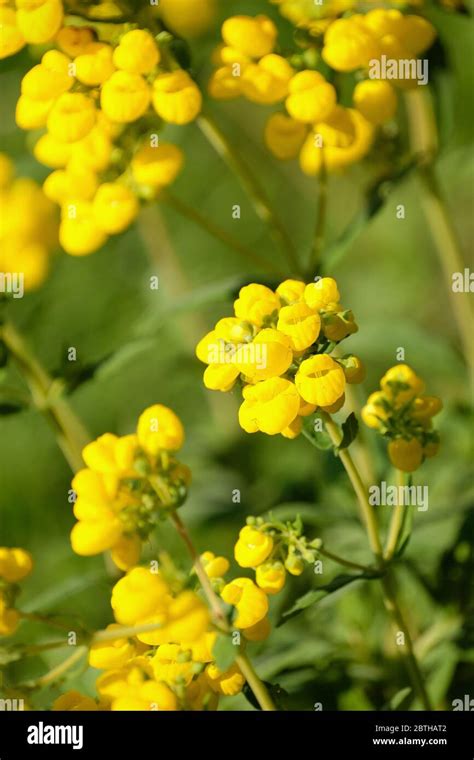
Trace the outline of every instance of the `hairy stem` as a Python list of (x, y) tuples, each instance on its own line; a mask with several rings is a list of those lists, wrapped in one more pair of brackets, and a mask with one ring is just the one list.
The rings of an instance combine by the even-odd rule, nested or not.
[(365, 573), (369, 573), (374, 570), (368, 566), (353, 562), (342, 557), (321, 547), (322, 548), (317, 549), (318, 553), (326, 557), (336, 563), (349, 568), (364, 572)]

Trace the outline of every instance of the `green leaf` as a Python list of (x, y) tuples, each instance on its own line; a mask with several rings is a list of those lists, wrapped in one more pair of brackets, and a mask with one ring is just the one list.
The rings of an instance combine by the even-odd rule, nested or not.
[(360, 580), (372, 579), (380, 577), (378, 573), (364, 573), (356, 574), (342, 574), (336, 577), (327, 584), (319, 587), (308, 592), (299, 598), (290, 609), (283, 613), (283, 619), (276, 625), (278, 627), (311, 606), (317, 603), (329, 595), (354, 582)]
[(214, 645), (212, 653), (218, 668), (222, 671), (228, 670), (234, 661), (237, 653), (237, 647), (234, 645), (230, 636), (219, 634)]
[[(317, 448), (321, 450), (329, 450), (333, 445), (329, 435), (324, 428), (321, 417), (317, 414), (304, 418), (302, 431), (304, 436)], [(316, 428), (321, 427), (321, 430)]]
[(389, 701), (387, 704), (382, 707), (382, 711), (406, 709), (409, 702), (409, 698), (412, 693), (412, 687), (405, 687), (397, 692)]
[(339, 451), (343, 449), (348, 448), (355, 439), (358, 432), (359, 424), (356, 416), (352, 411), (347, 418), (342, 424), (342, 428), (343, 436), (337, 450)]

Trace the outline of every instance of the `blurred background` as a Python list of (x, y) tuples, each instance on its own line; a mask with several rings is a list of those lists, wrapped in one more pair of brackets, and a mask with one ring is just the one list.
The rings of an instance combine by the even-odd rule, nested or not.
[[(131, 433), (142, 409), (157, 402), (171, 406), (183, 420), (187, 438), (181, 457), (194, 471), (190, 498), (181, 510), (199, 549), (232, 556), (232, 547), (247, 515), (302, 516), (309, 535), (323, 537), (329, 548), (356, 561), (371, 562), (367, 542), (345, 474), (332, 453), (314, 450), (302, 436), (296, 440), (246, 434), (237, 423), (239, 392), (222, 394), (205, 390), (194, 346), (219, 318), (230, 314), (239, 287), (254, 280), (276, 286), (264, 273), (246, 266), (235, 253), (165, 205), (157, 203), (144, 210), (135, 226), (93, 255), (77, 259), (58, 252), (43, 288), (9, 304), (6, 310), (50, 373), (64, 374), (68, 347), (76, 347), (78, 368), (99, 364), (94, 376), (76, 384), (69, 400), (93, 438), (105, 432)], [(404, 347), (406, 360), (426, 381), (428, 393), (441, 396), (445, 408), (436, 420), (443, 441), (439, 454), (415, 474), (414, 483), (429, 484), (429, 511), (415, 514), (413, 535), (398, 571), (400, 592), (435, 706), (445, 710), (472, 688), (474, 672), (473, 576), (474, 494), (472, 479), (471, 395), (442, 271), (420, 204), (420, 189), (415, 176), (407, 175), (337, 263), (325, 262), (326, 272), (337, 279), (345, 307), (353, 310), (360, 330), (344, 345), (363, 359), (368, 369), (358, 403), (377, 387), (380, 377), (395, 362), (397, 347)], [(44, 418), (33, 409), (0, 417), (0, 545), (26, 547), (35, 557), (35, 568), (20, 597), (22, 610), (74, 613), (92, 628), (105, 627), (112, 619), (109, 603), (112, 580), (101, 557), (83, 558), (73, 555), (68, 537), (74, 521), (68, 495), (72, 475)], [(363, 582), (339, 591), (273, 632), (266, 644), (252, 646), (260, 675), (288, 691), (287, 707), (297, 709), (381, 709), (406, 685), (376, 582)], [(429, 14), (439, 32), (444, 52), (433, 82), (442, 149), (436, 169), (467, 262), (474, 231), (472, 141), (473, 36), (470, 16), (430, 7)], [(261, 137), (270, 109), (240, 100), (221, 104), (206, 99), (204, 104), (263, 183), (302, 260), (308, 261), (317, 207), (317, 181), (303, 176), (296, 162), (281, 163), (269, 155)], [(172, 188), (174, 194), (262, 254), (286, 266), (236, 178), (194, 124), (182, 129), (167, 126), (162, 136), (183, 146), (186, 167)], [(14, 125), (14, 114), (21, 78), (33, 63), (26, 50), (1, 64), (2, 113), (1, 149), (14, 160), (18, 173), (42, 181), (48, 172), (32, 157), (28, 136)], [(220, 0), (198, 37), (189, 37), (195, 76), (204, 89), (211, 70), (210, 56), (219, 39), (222, 20), (233, 13), (268, 13), (277, 22), (284, 45), (291, 45), (293, 26), (266, 0)], [(374, 173), (370, 162), (329, 179), (328, 240), (335, 240), (363, 203), (363, 190)], [(272, 602), (272, 621), (299, 596), (322, 580), (309, 569)], [(63, 656), (61, 651), (10, 665), (10, 678), (21, 680), (39, 675)], [(156, 536), (155, 548), (167, 551), (187, 568), (189, 562), (171, 528), (164, 525)], [(365, 436), (374, 455), (379, 479), (391, 479), (382, 442), (369, 430)], [(28, 623), (15, 635), (18, 642), (48, 637), (47, 629)], [(94, 672), (90, 670), (67, 684), (93, 693)], [(224, 709), (253, 709), (242, 695), (222, 701)], [(56, 691), (44, 691), (36, 706), (49, 705)], [(22, 387), (22, 379), (9, 367), (3, 376)], [(340, 571), (326, 561), (324, 583)], [(396, 205), (405, 204), (406, 219), (396, 219)], [(390, 517), (389, 506), (378, 512), (383, 525)], [(232, 219), (233, 205), (241, 205), (241, 220)], [(150, 290), (151, 275), (159, 276), (159, 290)], [(241, 503), (232, 503), (232, 490), (241, 489)]]

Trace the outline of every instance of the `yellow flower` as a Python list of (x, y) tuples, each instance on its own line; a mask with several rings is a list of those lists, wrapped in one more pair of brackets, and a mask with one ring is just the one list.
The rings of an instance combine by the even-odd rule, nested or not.
[(51, 135), (58, 140), (68, 143), (77, 141), (86, 136), (92, 129), (96, 121), (96, 111), (93, 100), (80, 93), (64, 93), (56, 100), (49, 113), (47, 124), (48, 130)]
[(55, 41), (60, 50), (72, 58), (76, 57), (87, 52), (91, 43), (95, 42), (95, 37), (93, 29), (88, 27), (83, 27), (65, 26), (58, 31)]
[(114, 50), (113, 60), (116, 67), (133, 74), (148, 74), (156, 67), (160, 60), (160, 53), (157, 45), (151, 34), (144, 30), (136, 29), (126, 33), (121, 39), (119, 46)]
[(53, 201), (60, 205), (76, 200), (90, 200), (94, 195), (97, 189), (98, 183), (97, 176), (86, 167), (80, 168), (53, 171), (46, 179), (43, 185), (43, 189), (46, 196)]
[(386, 406), (388, 401), (384, 393), (378, 391), (371, 394), (368, 399), (367, 404), (362, 409), (361, 416), (365, 424), (372, 429), (378, 429), (383, 426), (389, 415)]
[(97, 511), (96, 519), (85, 520), (81, 520), (73, 526), (70, 537), (73, 551), (80, 556), (92, 556), (103, 552), (113, 547), (121, 537), (122, 531), (122, 523), (113, 512), (102, 509)]
[(182, 682), (188, 686), (191, 681), (194, 674), (193, 668), (194, 664), (190, 658), (186, 660), (186, 651), (176, 644), (161, 644), (157, 649), (150, 661), (154, 676), (157, 681), (162, 681), (170, 685), (174, 685), (177, 681)]
[(394, 117), (397, 107), (397, 97), (394, 89), (389, 82), (383, 80), (379, 81), (375, 80), (365, 80), (357, 84), (354, 91), (353, 100), (355, 106), (369, 122), (375, 125), (380, 125)]
[(278, 318), (277, 329), (289, 337), (291, 341), (291, 346), (294, 351), (303, 351), (314, 343), (320, 334), (321, 322), (319, 315), (304, 302), (282, 307)]
[(115, 70), (112, 58), (113, 52), (111, 46), (101, 43), (91, 43), (85, 52), (77, 56), (74, 61), (76, 72), (76, 78), (81, 82), (89, 86), (97, 86), (104, 83), (111, 77)]
[[(65, 167), (69, 160), (73, 149), (73, 145), (56, 139), (51, 135), (47, 133), (39, 138), (34, 147), (33, 152), (36, 159), (41, 163), (52, 169), (57, 169)], [(18, 109), (17, 111), (17, 121), (18, 119)], [(20, 104), (21, 96), (18, 102)]]
[(436, 36), (436, 30), (428, 20), (420, 16), (414, 15), (405, 15), (395, 9), (384, 9), (380, 8), (369, 12), (363, 18), (363, 24), (372, 34), (379, 44), (382, 54), (392, 55), (394, 46), (398, 46), (401, 55), (395, 57), (404, 57), (409, 58), (417, 56), (431, 46)]
[[(122, 667), (135, 655), (135, 648), (128, 638), (118, 638), (112, 640), (100, 641), (91, 645), (89, 652), (89, 665), (94, 668), (108, 670)], [(113, 631), (122, 627), (114, 623), (107, 626), (106, 631)]]
[(118, 182), (103, 183), (99, 188), (93, 200), (93, 210), (97, 226), (102, 230), (108, 234), (117, 234), (125, 230), (134, 220), (138, 214), (139, 210), (139, 206), (138, 201), (134, 193), (128, 188)]
[(262, 326), (264, 319), (272, 314), (280, 308), (280, 301), (278, 296), (271, 290), (267, 287), (259, 284), (251, 284), (241, 288), (238, 299), (234, 303), (234, 310), (236, 317), (244, 321), (248, 321), (260, 327)]
[(277, 31), (275, 24), (268, 17), (261, 15), (255, 17), (245, 16), (242, 15), (229, 18), (225, 21), (222, 27), (222, 36), (226, 44), (231, 47), (252, 58), (260, 58), (272, 52), (276, 41)]
[(177, 146), (172, 143), (160, 143), (157, 147), (145, 146), (139, 149), (135, 154), (131, 162), (131, 168), (134, 179), (137, 183), (157, 188), (163, 187), (172, 183), (181, 170), (184, 160), (184, 156), (182, 150)]
[(234, 72), (232, 66), (221, 66), (212, 73), (208, 86), (208, 91), (211, 97), (216, 99), (229, 100), (240, 96), (242, 93), (240, 71), (238, 77)]
[(78, 201), (63, 207), (62, 218), (59, 231), (59, 237), (61, 245), (66, 252), (71, 255), (80, 256), (87, 255), (95, 251), (102, 246), (106, 242), (107, 238), (106, 234), (98, 227), (96, 222), (92, 202)]
[(16, 610), (9, 608), (3, 594), (0, 591), (0, 636), (8, 636), (13, 634), (17, 629), (20, 619), (20, 615)]
[(249, 433), (260, 431), (272, 435), (280, 433), (290, 425), (298, 414), (300, 400), (297, 389), (293, 383), (281, 378), (272, 378), (253, 385), (246, 386), (243, 391), (244, 400), (239, 410), (239, 421), (242, 428)]
[(0, 6), (0, 60), (13, 55), (23, 48), (25, 44), (25, 39), (21, 31), (18, 27), (16, 13), (12, 8)]
[(83, 450), (82, 455), (85, 462), (89, 468), (99, 473), (117, 476), (122, 476), (133, 475), (133, 465), (138, 443), (137, 437), (133, 435), (118, 437), (110, 433), (106, 433), (88, 445)]
[(225, 557), (219, 556), (216, 557), (212, 552), (208, 551), (201, 555), (201, 559), (206, 573), (209, 578), (222, 578), (227, 572), (230, 566), (229, 562)]
[(341, 361), (346, 381), (351, 384), (356, 384), (361, 382), (364, 380), (366, 373), (365, 367), (362, 361), (356, 356), (351, 354), (343, 357)]
[[(69, 59), (56, 51), (49, 51), (63, 58), (65, 63), (65, 67), (61, 67), (57, 65), (53, 68), (49, 67), (43, 63), (36, 65), (26, 73), (21, 82), (21, 95), (35, 101), (50, 101), (55, 99), (67, 91), (72, 87), (74, 80), (68, 73), (68, 67)], [(44, 55), (43, 61), (47, 58)]]
[(323, 331), (326, 338), (332, 341), (339, 342), (349, 335), (359, 331), (351, 311), (344, 311), (340, 305), (336, 305), (333, 310), (329, 309), (323, 313)]
[(295, 377), (296, 388), (304, 400), (310, 403), (325, 407), (334, 403), (344, 394), (345, 386), (345, 377), (341, 366), (327, 354), (320, 354), (307, 359), (302, 362)]
[(118, 623), (125, 625), (135, 625), (153, 616), (164, 615), (168, 606), (170, 599), (168, 586), (158, 573), (153, 573), (144, 567), (135, 567), (116, 583), (112, 590), (111, 605)]
[(410, 401), (416, 396), (424, 392), (425, 388), (425, 384), (407, 364), (398, 364), (387, 371), (380, 382), (380, 386), (387, 396), (397, 407), (401, 406)]
[(99, 173), (108, 167), (110, 161), (112, 150), (112, 146), (110, 137), (98, 123), (84, 138), (75, 143), (71, 144), (71, 149), (70, 168), (77, 166), (86, 166)]
[(168, 600), (168, 604), (164, 613), (160, 610), (141, 619), (140, 623), (158, 622), (161, 626), (153, 631), (138, 634), (137, 638), (144, 643), (156, 646), (157, 645), (172, 643), (179, 643), (185, 646), (201, 639), (209, 627), (210, 619), (208, 608), (199, 596), (194, 591), (184, 590), (176, 598)]
[(63, 18), (63, 9), (61, 0), (16, 0), (17, 11), (16, 18), (18, 27), (27, 43), (38, 44), (48, 42), (54, 38), (60, 28)]
[(17, 101), (15, 113), (15, 119), (17, 126), (24, 130), (28, 130), (41, 128), (46, 125), (49, 113), (54, 103), (54, 100), (35, 100), (23, 95)]
[(285, 585), (286, 575), (284, 565), (280, 562), (270, 563), (261, 564), (256, 570), (256, 584), (267, 594), (276, 594), (280, 592)]
[(319, 72), (306, 70), (294, 75), (289, 84), (289, 95), (286, 101), (286, 107), (291, 117), (303, 123), (313, 123), (326, 120), (330, 116), (336, 105), (336, 92), (334, 87), (326, 81)]
[(284, 564), (287, 571), (292, 575), (296, 577), (301, 575), (304, 570), (304, 563), (302, 559), (293, 555), (288, 555), (287, 559), (286, 559)]
[(129, 570), (137, 564), (140, 558), (141, 550), (141, 541), (137, 535), (129, 536), (122, 535), (111, 549), (111, 557), (116, 566), (125, 571)]
[(186, 124), (194, 120), (201, 111), (202, 103), (202, 96), (199, 89), (188, 73), (180, 69), (173, 72), (159, 75), (153, 82), (153, 106), (157, 114), (166, 122), (181, 125)]
[(323, 159), (326, 167), (329, 171), (337, 171), (362, 159), (368, 152), (373, 142), (374, 128), (362, 115), (359, 111), (336, 106), (330, 116), (324, 121), (314, 125), (304, 144), (300, 153), (300, 165), (303, 172), (311, 176), (318, 174), (321, 168)]
[(245, 67), (241, 77), (240, 89), (243, 95), (252, 102), (263, 104), (275, 104), (284, 98), (288, 91), (288, 85), (294, 73), (292, 67), (283, 57), (273, 54), (269, 54), (260, 59), (257, 63), (252, 63)]
[(306, 128), (304, 124), (293, 119), (282, 113), (275, 113), (268, 120), (265, 127), (264, 136), (265, 142), (268, 148), (274, 156), (281, 160), (288, 160), (296, 158), (304, 142), (306, 135)]
[(290, 346), (290, 339), (282, 332), (269, 328), (260, 331), (251, 343), (239, 344), (233, 358), (233, 362), (239, 371), (245, 375), (252, 383), (282, 375), (288, 368), (292, 362), (293, 356)]
[(248, 578), (236, 578), (224, 587), (221, 593), (222, 599), (227, 603), (236, 607), (237, 611), (237, 616), (233, 622), (236, 627), (244, 630), (253, 626), (264, 618), (268, 611), (268, 602), (267, 595)]
[(53, 703), (52, 708), (53, 711), (97, 711), (99, 708), (94, 699), (82, 694), (76, 690), (68, 690), (68, 691), (56, 698)]
[(367, 66), (370, 60), (378, 57), (380, 49), (373, 35), (364, 25), (364, 17), (360, 15), (355, 15), (349, 18), (338, 19), (329, 26), (325, 34), (322, 55), (323, 60), (336, 71), (348, 72)]
[(304, 299), (307, 305), (312, 309), (319, 310), (326, 310), (330, 304), (339, 304), (340, 297), (336, 281), (330, 277), (319, 278), (316, 282), (306, 285), (304, 292)]
[(151, 93), (148, 84), (140, 75), (123, 71), (116, 71), (103, 85), (101, 91), (101, 107), (106, 116), (113, 122), (122, 123), (129, 123), (137, 120), (147, 111), (151, 98)]
[(240, 693), (245, 683), (245, 678), (235, 662), (224, 672), (219, 669), (215, 663), (211, 663), (206, 669), (205, 672), (210, 688), (216, 693), (228, 696), (233, 696)]
[(98, 678), (96, 687), (104, 702), (109, 703), (111, 711), (126, 711), (130, 710), (151, 711), (173, 711), (178, 709), (178, 703), (175, 694), (166, 684), (153, 680), (151, 666), (141, 657), (136, 658), (124, 668), (108, 671)]
[(395, 467), (405, 472), (413, 472), (422, 464), (423, 458), (423, 448), (420, 442), (417, 438), (412, 438), (408, 440), (402, 438), (398, 438), (389, 442), (388, 447), (388, 452), (390, 460)]
[(138, 440), (140, 445), (146, 452), (152, 456), (156, 456), (161, 450), (172, 451), (176, 451), (180, 449), (184, 442), (184, 430), (181, 422), (175, 413), (170, 409), (160, 404), (156, 404), (146, 409), (141, 415), (138, 421), (137, 432)]
[(305, 290), (305, 283), (299, 280), (287, 279), (277, 287), (276, 292), (284, 303), (291, 305), (302, 300)]
[(210, 364), (206, 369), (203, 376), (203, 379), (205, 387), (211, 390), (218, 390), (224, 392), (230, 391), (239, 375), (239, 369), (228, 362), (227, 364)]
[(158, 9), (161, 17), (164, 19), (166, 26), (176, 32), (179, 36), (188, 37), (194, 37), (198, 36), (207, 30), (211, 25), (214, 20), (217, 9), (216, 0), (161, 0)]
[(413, 400), (412, 406), (410, 410), (410, 415), (415, 419), (422, 421), (428, 420), (440, 412), (443, 406), (440, 398), (433, 396), (419, 396)]
[(0, 577), (5, 579), (9, 583), (16, 583), (23, 579), (31, 573), (33, 566), (33, 560), (31, 554), (25, 550), (20, 548), (12, 548), (0, 547)]
[(264, 532), (247, 525), (240, 530), (239, 537), (234, 549), (234, 555), (237, 562), (243, 568), (256, 567), (265, 561), (271, 553), (273, 549), (273, 540), (271, 536)]

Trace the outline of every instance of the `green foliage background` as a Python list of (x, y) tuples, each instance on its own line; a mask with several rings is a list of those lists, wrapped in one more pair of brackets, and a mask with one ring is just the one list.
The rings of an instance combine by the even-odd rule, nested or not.
[[(131, 431), (141, 410), (157, 401), (173, 407), (186, 425), (187, 440), (181, 456), (195, 474), (190, 498), (182, 511), (199, 548), (230, 555), (238, 531), (249, 514), (302, 515), (309, 533), (323, 537), (328, 547), (357, 561), (370, 562), (367, 543), (345, 475), (331, 452), (315, 452), (302, 437), (294, 441), (243, 433), (237, 422), (238, 395), (211, 393), (201, 385), (202, 366), (194, 357), (194, 344), (222, 316), (229, 314), (237, 288), (250, 281), (268, 281), (209, 235), (159, 203), (143, 212), (137, 225), (95, 254), (80, 260), (58, 253), (49, 280), (41, 290), (9, 305), (7, 309), (47, 368), (60, 373), (66, 362), (66, 348), (75, 346), (79, 362), (87, 365), (107, 357), (93, 378), (72, 392), (70, 401), (94, 437), (107, 431), (123, 434)], [(437, 419), (442, 438), (441, 452), (415, 475), (415, 483), (429, 483), (429, 512), (415, 514), (414, 533), (396, 575), (411, 629), (419, 638), (419, 653), (433, 700), (440, 709), (451, 709), (451, 701), (472, 690), (474, 670), (472, 611), (472, 538), (474, 531), (469, 388), (446, 291), (447, 287), (422, 210), (416, 177), (410, 176), (395, 188), (382, 210), (367, 225), (342, 261), (328, 271), (338, 279), (345, 307), (353, 309), (360, 329), (347, 346), (365, 360), (369, 373), (359, 398), (375, 389), (383, 372), (394, 363), (396, 347), (405, 347), (407, 362), (426, 379), (428, 392), (442, 396), (445, 409)], [(74, 557), (67, 537), (74, 521), (68, 498), (71, 475), (45, 419), (32, 409), (0, 419), (0, 544), (27, 547), (35, 556), (35, 570), (20, 596), (22, 609), (73, 613), (96, 629), (112, 621), (109, 603), (112, 582), (102, 558)], [(319, 702), (325, 709), (381, 709), (407, 684), (393, 642), (376, 580), (346, 587), (276, 630), (265, 644), (252, 646), (261, 676), (286, 688), (288, 708), (310, 710)], [(436, 168), (464, 250), (468, 251), (473, 232), (472, 182), (472, 20), (430, 8), (445, 49), (447, 64), (436, 73), (435, 92), (443, 148)], [(262, 129), (269, 110), (240, 101), (229, 104), (205, 103), (265, 186), (302, 259), (308, 257), (317, 204), (317, 181), (304, 177), (295, 163), (283, 164), (271, 158), (262, 144)], [(210, 147), (196, 125), (178, 129), (166, 127), (164, 137), (182, 145), (186, 155), (186, 167), (172, 191), (265, 256), (280, 256), (236, 179)], [(33, 63), (27, 51), (2, 64), (2, 149), (16, 161), (19, 173), (42, 179), (46, 172), (31, 156), (28, 137), (15, 127), (13, 115), (21, 78)], [(334, 240), (360, 206), (371, 168), (358, 167), (330, 180), (328, 236)], [(338, 574), (338, 569), (327, 560), (323, 578), (308, 570), (271, 603), (274, 622), (299, 595)], [(265, 0), (220, 1), (221, 18), (237, 11), (270, 13), (277, 21), (284, 39), (290, 42), (292, 29)], [(209, 56), (220, 35), (218, 22), (206, 38), (191, 43), (195, 75), (203, 85), (210, 71)], [(61, 652), (10, 664), (9, 679), (21, 681), (39, 675), (65, 654)], [(171, 529), (164, 525), (154, 542), (187, 567), (189, 563)], [(365, 435), (375, 456), (379, 478), (391, 478), (382, 444), (369, 432)], [(19, 641), (48, 639), (48, 629), (24, 623), (15, 637)], [(76, 673), (68, 685), (93, 692), (94, 673)], [(252, 709), (243, 696), (222, 701), (222, 709)], [(57, 690), (44, 691), (36, 705), (49, 705)], [(159, 275), (159, 291), (149, 290), (149, 276)], [(395, 208), (405, 203), (406, 220), (396, 220)], [(242, 220), (232, 220), (232, 205), (241, 204)], [(6, 375), (21, 387), (22, 380), (9, 368)], [(232, 503), (232, 490), (241, 490), (241, 504)], [(391, 509), (381, 507), (380, 518), (386, 524)]]

